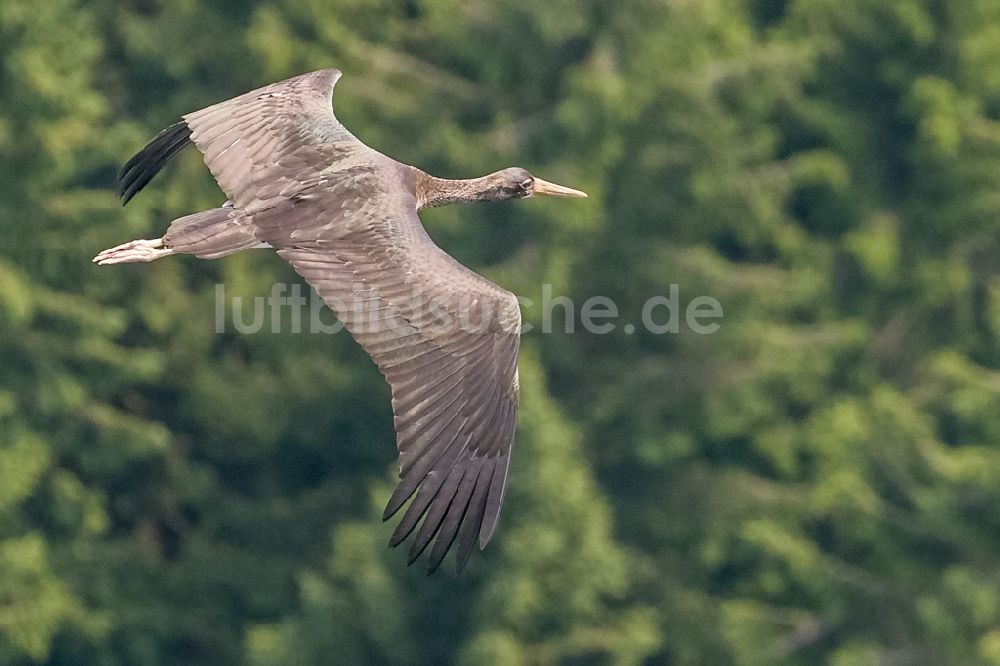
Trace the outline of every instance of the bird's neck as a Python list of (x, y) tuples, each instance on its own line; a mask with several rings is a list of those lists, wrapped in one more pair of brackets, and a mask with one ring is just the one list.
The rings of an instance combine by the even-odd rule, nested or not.
[(458, 203), (481, 201), (487, 198), (487, 193), (493, 189), (494, 184), (491, 180), (489, 175), (477, 178), (467, 179), (448, 179), (438, 178), (422, 172), (417, 178), (416, 193), (419, 209)]

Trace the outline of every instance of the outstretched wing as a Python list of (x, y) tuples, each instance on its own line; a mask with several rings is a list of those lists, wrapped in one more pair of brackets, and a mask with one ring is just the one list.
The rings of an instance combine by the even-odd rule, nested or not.
[(464, 567), (477, 541), (482, 549), (494, 533), (502, 504), (515, 429), (518, 397), (517, 358), (519, 343), (520, 315), (516, 297), (457, 263), (424, 236), (410, 244), (396, 245), (379, 236), (384, 226), (377, 224), (365, 231), (353, 233), (326, 244), (280, 249), (280, 253), (320, 294), (379, 367), (391, 387), (401, 481), (385, 509), (384, 520), (392, 516), (415, 494), (389, 543), (396, 547), (420, 524), (408, 557), (411, 564), (435, 537), (428, 570), (435, 571), (456, 538), (458, 570)]
[(347, 131), (332, 113), (332, 92), (342, 73), (334, 68), (305, 74), (261, 88), (184, 116), (182, 121), (167, 128), (123, 166), (119, 174), (119, 193), (125, 204), (152, 179), (167, 162), (191, 142), (196, 144), (220, 186), (237, 209), (264, 207), (291, 191), (307, 186), (330, 165), (374, 152)]

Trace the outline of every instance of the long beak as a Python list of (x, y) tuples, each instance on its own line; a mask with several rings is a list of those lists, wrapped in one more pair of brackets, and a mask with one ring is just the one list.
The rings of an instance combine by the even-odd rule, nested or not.
[(565, 197), (584, 198), (588, 196), (585, 192), (556, 184), (535, 177), (533, 192), (536, 195), (549, 195)]

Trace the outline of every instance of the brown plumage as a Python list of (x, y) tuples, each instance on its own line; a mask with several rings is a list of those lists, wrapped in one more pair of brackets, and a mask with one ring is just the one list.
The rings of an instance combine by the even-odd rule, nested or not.
[(516, 198), (540, 194), (587, 196), (581, 192), (542, 181), (516, 167), (471, 180), (440, 180), (373, 150), (351, 135), (332, 115), (332, 92), (341, 72), (331, 69), (300, 75), (184, 116), (183, 121), (163, 131), (124, 166), (119, 176), (119, 193), (126, 204), (176, 154), (193, 141), (229, 200), (221, 207), (177, 219), (161, 239), (133, 241), (100, 253), (94, 260), (101, 264), (148, 261), (179, 252), (210, 259), (253, 247), (273, 247), (319, 294), (371, 356), (391, 386), (401, 480), (383, 512), (388, 520), (413, 497), (389, 543), (395, 547), (417, 529), (410, 551), (410, 563), (433, 541), (428, 570), (436, 569), (456, 539), (458, 570), (463, 568), (477, 543), (482, 549), (494, 533), (503, 500), (517, 415), (520, 314), (516, 297), (458, 263), (434, 244), (416, 216), (420, 208), (457, 202)]

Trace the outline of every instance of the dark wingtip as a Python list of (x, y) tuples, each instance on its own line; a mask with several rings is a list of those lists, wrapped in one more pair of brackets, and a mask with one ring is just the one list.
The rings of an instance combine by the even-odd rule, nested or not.
[(429, 557), (427, 571), (428, 576), (434, 573), (439, 568), (445, 557), (447, 550), (442, 553), (437, 553), (432, 550), (431, 556)]
[(423, 552), (427, 545), (425, 544), (418, 548), (417, 545), (418, 542), (414, 542), (414, 544), (412, 544), (407, 556), (407, 566), (412, 565), (419, 557)]
[(118, 195), (122, 200), (123, 206), (148, 184), (167, 162), (190, 143), (191, 130), (185, 121), (180, 121), (163, 130), (140, 151), (124, 164), (118, 174)]
[(417, 484), (408, 484), (404, 482), (399, 484), (388, 501), (382, 515), (383, 523), (394, 516), (412, 495), (416, 492)]
[(398, 528), (390, 538), (388, 545), (390, 549), (396, 547), (402, 543), (405, 539), (409, 532), (404, 534), (400, 534)]

